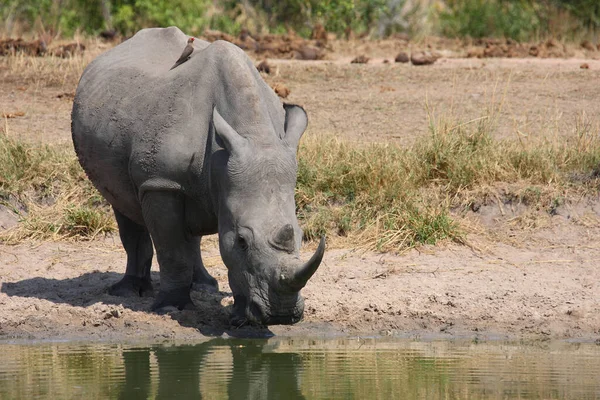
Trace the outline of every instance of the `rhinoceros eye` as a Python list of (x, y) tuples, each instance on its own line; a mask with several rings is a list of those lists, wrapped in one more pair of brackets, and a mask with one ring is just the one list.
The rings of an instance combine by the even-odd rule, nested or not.
[(248, 248), (248, 244), (246, 240), (242, 235), (238, 235), (237, 240), (239, 247), (244, 251), (246, 251)]

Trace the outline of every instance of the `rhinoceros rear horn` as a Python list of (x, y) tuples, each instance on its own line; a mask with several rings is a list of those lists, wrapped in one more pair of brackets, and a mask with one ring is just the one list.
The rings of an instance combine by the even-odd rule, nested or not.
[(299, 290), (303, 288), (311, 277), (315, 273), (321, 262), (324, 254), (325, 248), (325, 237), (323, 236), (320, 241), (318, 248), (309, 261), (294, 270), (287, 283), (290, 288), (294, 290)]

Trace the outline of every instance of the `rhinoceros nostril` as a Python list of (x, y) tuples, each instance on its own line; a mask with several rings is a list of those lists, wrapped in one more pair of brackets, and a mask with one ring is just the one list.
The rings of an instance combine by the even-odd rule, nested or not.
[(264, 323), (266, 319), (266, 317), (261, 307), (255, 301), (251, 301), (251, 302), (248, 309), (248, 319), (249, 319), (256, 323)]

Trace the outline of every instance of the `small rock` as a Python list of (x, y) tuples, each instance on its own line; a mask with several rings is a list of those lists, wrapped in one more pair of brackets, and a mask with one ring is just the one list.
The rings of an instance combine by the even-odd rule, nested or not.
[(364, 64), (368, 63), (369, 59), (369, 58), (364, 55), (359, 55), (350, 62), (353, 63)]
[(117, 35), (117, 31), (114, 29), (111, 30), (105, 30), (100, 32), (99, 35), (101, 38), (106, 40), (108, 41), (114, 41)]
[(384, 59), (383, 62), (385, 64), (389, 64), (389, 60), (388, 59)]
[(259, 72), (263, 72), (267, 74), (270, 74), (271, 72), (271, 67), (266, 60), (264, 60), (258, 64), (257, 69)]
[(57, 95), (56, 98), (61, 99), (69, 100), (73, 100), (75, 96), (75, 92), (73, 91), (71, 92), (64, 92), (60, 94)]
[(539, 54), (539, 50), (538, 46), (534, 45), (532, 45), (529, 50), (529, 55), (534, 56), (532, 57), (537, 57)]
[(272, 88), (279, 97), (283, 98), (287, 98), (290, 93), (290, 90), (284, 85), (280, 83), (277, 83), (273, 85)]
[(589, 69), (589, 64), (587, 63), (583, 63), (580, 65), (580, 69)]
[(323, 56), (319, 49), (313, 47), (307, 46), (303, 46), (295, 52), (295, 54), (294, 58), (302, 60), (317, 60), (322, 58)]
[(429, 65), (433, 64), (437, 59), (438, 58), (431, 53), (429, 52), (416, 52), (411, 55), (411, 59), (412, 64), (416, 66)]
[(400, 52), (395, 58), (395, 62), (404, 63), (408, 63), (410, 59), (409, 58), (408, 54), (404, 52)]

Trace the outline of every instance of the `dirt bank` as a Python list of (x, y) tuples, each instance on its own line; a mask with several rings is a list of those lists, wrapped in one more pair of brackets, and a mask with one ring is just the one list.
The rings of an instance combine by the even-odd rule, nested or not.
[(204, 245), (205, 258), (211, 272), (218, 280), (222, 291), (218, 295), (196, 292), (192, 295), (197, 310), (176, 311), (163, 315), (149, 314), (150, 298), (118, 298), (106, 294), (106, 287), (119, 279), (124, 270), (125, 255), (115, 237), (88, 243), (49, 242), (0, 247), (0, 339), (121, 340), (129, 338), (158, 340), (167, 338), (192, 339), (207, 335), (239, 336), (272, 334), (297, 336), (346, 335), (379, 335), (493, 338), (571, 338), (589, 340), (600, 340), (600, 228), (577, 224), (562, 216), (555, 216), (550, 226), (531, 235), (519, 233), (521, 245), (498, 244), (471, 235), (472, 246), (446, 245), (415, 250), (403, 255), (365, 253), (357, 250), (329, 249), (322, 266), (303, 291), (306, 298), (305, 320), (295, 326), (274, 326), (267, 329), (229, 329), (227, 317), (232, 300), (226, 277), (226, 269), (220, 259), (214, 240)]

